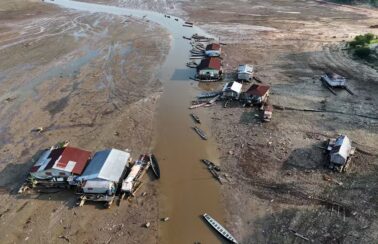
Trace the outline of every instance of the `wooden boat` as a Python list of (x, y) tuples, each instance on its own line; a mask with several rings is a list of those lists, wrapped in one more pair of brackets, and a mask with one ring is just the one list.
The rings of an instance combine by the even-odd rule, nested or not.
[(201, 160), (209, 169), (213, 169), (219, 172), (220, 171), (221, 171), (219, 167), (214, 164), (214, 163), (209, 160), (205, 159), (201, 159)]
[(158, 164), (158, 162), (156, 158), (152, 153), (150, 156), (151, 169), (158, 180), (160, 177), (160, 168)]
[(200, 118), (196, 115), (192, 113), (190, 114), (193, 119), (196, 123), (201, 124)]
[(231, 242), (236, 244), (238, 243), (236, 239), (220, 224), (214, 219), (209, 215), (206, 213), (204, 213), (203, 216), (206, 221), (217, 231), (225, 238)]
[(197, 96), (198, 99), (205, 98), (211, 98), (215, 97), (221, 93), (222, 92), (206, 92), (208, 93), (203, 93)]
[(207, 136), (204, 131), (199, 128), (195, 126), (193, 127), (192, 127), (196, 132), (203, 140), (207, 140), (208, 139)]

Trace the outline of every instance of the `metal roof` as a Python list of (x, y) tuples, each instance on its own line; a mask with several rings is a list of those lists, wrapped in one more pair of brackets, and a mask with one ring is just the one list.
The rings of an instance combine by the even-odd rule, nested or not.
[(95, 179), (106, 180), (116, 182), (118, 182), (126, 166), (128, 166), (128, 161), (130, 157), (130, 153), (115, 149), (109, 149), (97, 152), (96, 152), (89, 164), (82, 175), (78, 180), (90, 180)]
[(234, 81), (232, 82), (230, 82), (226, 83), (223, 89), (223, 91), (229, 91), (229, 90), (233, 91), (237, 93), (240, 93), (242, 89), (242, 84), (238, 82)]
[(246, 95), (247, 94), (251, 96), (258, 96), (262, 97), (263, 96), (269, 91), (270, 87), (269, 85), (261, 84), (254, 84), (246, 91)]
[(253, 72), (253, 66), (247, 65), (249, 64), (245, 64), (243, 65), (239, 65), (238, 68), (238, 73), (245, 73), (252, 74)]
[(214, 43), (210, 44), (209, 43), (206, 47), (206, 51), (213, 50), (220, 50), (220, 44)]
[(87, 164), (90, 158), (91, 154), (91, 152), (71, 147), (65, 147), (61, 155), (60, 156), (56, 161), (52, 167), (53, 168), (58, 170), (62, 170), (68, 172), (72, 172), (73, 174), (80, 175), (83, 171)]
[(61, 147), (63, 148), (52, 149), (46, 150), (40, 157), (34, 166), (32, 167), (31, 172), (37, 172), (46, 170), (53, 169), (59, 170), (72, 173), (78, 175), (82, 173), (90, 158), (91, 152), (76, 148), (72, 147)]
[(346, 161), (350, 153), (352, 147), (351, 146), (351, 142), (347, 136), (345, 135), (340, 135), (336, 140), (335, 144), (332, 149), (330, 153), (331, 153), (331, 162), (338, 164), (344, 164)]
[(211, 69), (220, 70), (221, 68), (221, 60), (219, 58), (215, 57), (209, 57), (211, 58), (206, 58), (201, 60), (201, 62), (197, 67), (198, 70), (207, 69)]

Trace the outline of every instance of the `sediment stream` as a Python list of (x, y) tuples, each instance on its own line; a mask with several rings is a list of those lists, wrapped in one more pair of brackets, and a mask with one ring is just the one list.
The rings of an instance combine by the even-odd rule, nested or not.
[[(182, 38), (184, 36), (190, 36), (196, 33), (202, 35), (207, 34), (197, 27), (190, 28), (182, 26), (185, 22), (181, 19), (175, 20), (175, 17), (166, 18), (163, 14), (141, 10), (64, 0), (47, 1), (48, 2), (79, 11), (85, 11), (129, 16), (143, 19), (157, 23), (168, 30), (171, 36), (171, 48), (165, 62), (162, 67), (159, 76), (163, 84), (164, 90), (160, 99), (160, 103), (155, 118), (156, 128), (152, 144), (154, 152), (159, 159), (162, 173), (158, 191), (160, 196), (159, 207), (161, 217), (170, 216), (170, 221), (160, 223), (159, 243), (192, 243), (198, 241), (202, 243), (218, 243), (222, 241), (203, 220), (201, 216), (205, 211), (221, 222), (223, 222), (223, 211), (219, 191), (219, 183), (213, 179), (199, 159), (206, 158), (216, 162), (218, 158), (215, 140), (202, 141), (192, 129), (194, 123), (190, 117), (189, 104), (193, 97), (201, 90), (196, 82), (190, 81), (189, 77), (194, 75), (194, 71), (186, 67), (189, 56), (190, 45), (189, 41)], [(210, 133), (210, 119), (205, 111), (197, 111), (202, 121), (201, 128)]]

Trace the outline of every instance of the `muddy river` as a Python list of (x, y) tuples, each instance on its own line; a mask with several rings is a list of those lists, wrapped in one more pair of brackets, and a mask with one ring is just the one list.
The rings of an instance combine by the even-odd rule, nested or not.
[[(181, 18), (175, 21), (175, 17), (167, 18), (163, 14), (147, 11), (95, 4), (63, 0), (48, 1), (48, 2), (79, 11), (84, 11), (131, 16), (148, 20), (156, 23), (167, 29), (171, 35), (171, 48), (159, 75), (164, 87), (164, 91), (161, 97), (155, 121), (156, 124), (152, 151), (156, 154), (159, 159), (162, 174), (158, 191), (160, 198), (159, 208), (161, 217), (170, 216), (170, 221), (160, 223), (159, 243), (193, 243), (197, 241), (203, 243), (218, 243), (223, 242), (203, 220), (201, 216), (205, 211), (221, 222), (224, 222), (220, 193), (219, 183), (212, 178), (199, 159), (206, 158), (217, 163), (218, 159), (216, 144), (211, 138), (207, 141), (202, 141), (196, 133), (191, 128), (194, 124), (190, 116), (191, 112), (188, 108), (193, 97), (201, 91), (197, 83), (188, 78), (194, 75), (194, 71), (185, 66), (189, 59), (189, 51), (191, 47), (189, 41), (182, 38), (184, 36), (190, 36), (195, 33), (206, 34), (198, 27), (190, 28), (182, 26), (184, 22)], [(202, 121), (201, 128), (209, 133), (210, 117), (205, 110), (195, 111)]]

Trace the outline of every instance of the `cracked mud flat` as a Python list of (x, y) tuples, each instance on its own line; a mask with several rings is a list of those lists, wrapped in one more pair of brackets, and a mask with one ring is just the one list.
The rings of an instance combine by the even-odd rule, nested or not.
[[(70, 139), (71, 145), (93, 151), (113, 147), (121, 149), (131, 149), (134, 159), (138, 153), (150, 150), (152, 137), (154, 112), (162, 89), (156, 74), (168, 51), (170, 42), (167, 33), (157, 25), (140, 20), (104, 14), (92, 14), (65, 10), (38, 2), (20, 1), (0, 2), (1, 17), (0, 52), (0, 117), (1, 149), (0, 170), (0, 243), (67, 243), (67, 239), (72, 243), (154, 243), (157, 237), (158, 206), (155, 182), (148, 179), (146, 185), (140, 192), (147, 192), (146, 196), (122, 202), (120, 207), (116, 206), (106, 211), (101, 210), (101, 205), (89, 204), (79, 209), (74, 208), (76, 196), (72, 193), (17, 195), (17, 190), (32, 165), (31, 158), (38, 150), (48, 147), (60, 140)], [(41, 134), (29, 132), (35, 127), (44, 127), (45, 131)], [(140, 227), (147, 221), (151, 221), (151, 227), (147, 229)]]

